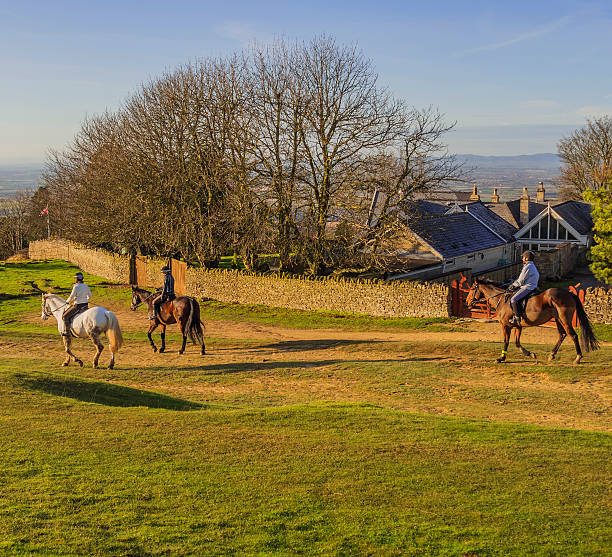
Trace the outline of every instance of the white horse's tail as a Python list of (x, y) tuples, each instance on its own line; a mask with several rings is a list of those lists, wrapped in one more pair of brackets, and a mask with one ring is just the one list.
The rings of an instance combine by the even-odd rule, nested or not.
[(109, 321), (109, 326), (106, 332), (107, 337), (109, 341), (110, 350), (114, 353), (118, 351), (124, 343), (123, 338), (118, 321), (116, 315), (112, 312), (108, 310), (107, 314)]

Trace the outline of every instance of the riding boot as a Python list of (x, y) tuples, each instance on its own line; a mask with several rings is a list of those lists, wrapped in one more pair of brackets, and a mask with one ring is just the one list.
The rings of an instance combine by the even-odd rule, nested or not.
[(519, 302), (511, 302), (511, 306), (514, 314), (512, 318), (510, 319), (510, 323), (519, 326), (521, 325), (521, 313), (519, 307)]

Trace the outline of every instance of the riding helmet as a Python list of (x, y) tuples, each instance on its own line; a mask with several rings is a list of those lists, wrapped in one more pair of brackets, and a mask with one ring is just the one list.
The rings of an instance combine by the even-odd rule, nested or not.
[(166, 265), (161, 268), (161, 272), (166, 273), (171, 271), (171, 269)]
[(74, 278), (80, 281), (84, 280), (83, 274), (81, 272), (77, 272), (74, 276)]

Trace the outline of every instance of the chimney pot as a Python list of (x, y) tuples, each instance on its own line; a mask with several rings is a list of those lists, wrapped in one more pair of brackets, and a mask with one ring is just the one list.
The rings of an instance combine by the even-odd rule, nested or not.
[(520, 199), (520, 214), (519, 218), (520, 226), (522, 227), (528, 223), (530, 219), (529, 218), (529, 210), (530, 200), (528, 192), (526, 187), (523, 188), (523, 193)]

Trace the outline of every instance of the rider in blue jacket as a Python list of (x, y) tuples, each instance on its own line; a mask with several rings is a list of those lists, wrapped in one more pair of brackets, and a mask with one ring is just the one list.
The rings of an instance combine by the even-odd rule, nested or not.
[(534, 257), (534, 253), (528, 250), (524, 252), (522, 258), (524, 265), (518, 278), (510, 286), (511, 290), (516, 290), (511, 299), (511, 305), (514, 315), (510, 322), (520, 327), (521, 323), (521, 316), (518, 302), (526, 296), (532, 291), (536, 289), (539, 281), (539, 273), (533, 261)]
[(164, 275), (164, 282), (161, 294), (154, 302), (154, 314), (153, 319), (158, 317), (160, 314), (161, 305), (165, 302), (174, 300), (176, 297), (174, 290), (174, 279), (171, 273), (171, 269), (167, 266), (163, 266), (161, 270)]

